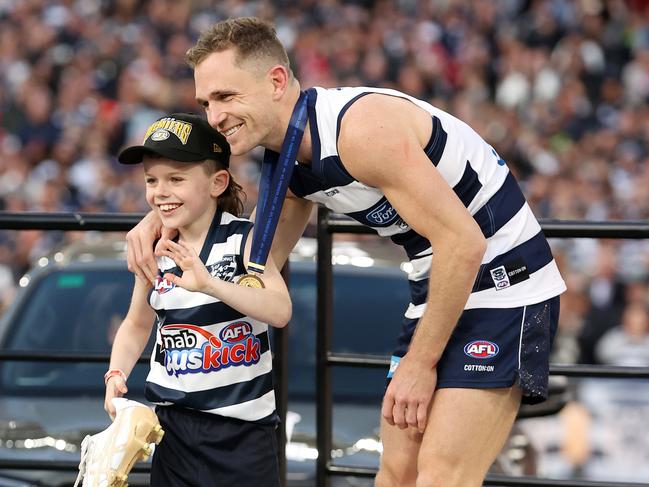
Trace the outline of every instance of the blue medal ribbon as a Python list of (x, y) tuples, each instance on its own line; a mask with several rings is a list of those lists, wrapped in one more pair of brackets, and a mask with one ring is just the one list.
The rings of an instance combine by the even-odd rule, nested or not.
[(302, 140), (307, 121), (307, 104), (308, 96), (306, 92), (302, 91), (292, 113), (288, 128), (279, 154), (268, 149), (265, 150), (261, 171), (255, 222), (249, 267), (250, 271), (263, 274), (285, 197), (296, 161), (296, 156)]

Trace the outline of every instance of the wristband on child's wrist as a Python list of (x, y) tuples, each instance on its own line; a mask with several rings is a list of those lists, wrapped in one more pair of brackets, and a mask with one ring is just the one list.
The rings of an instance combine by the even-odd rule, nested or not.
[(127, 381), (127, 377), (125, 373), (120, 369), (109, 369), (104, 375), (104, 382), (106, 386), (107, 384), (109, 379), (114, 376), (120, 376), (125, 383)]

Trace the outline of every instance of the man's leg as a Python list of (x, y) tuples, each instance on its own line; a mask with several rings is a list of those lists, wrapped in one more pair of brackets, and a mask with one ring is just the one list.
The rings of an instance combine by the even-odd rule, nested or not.
[(417, 461), (423, 436), (416, 428), (401, 429), (388, 423), (385, 419), (381, 417), (381, 439), (383, 447), (379, 471), (375, 480), (375, 487), (414, 487), (417, 479)]
[(448, 388), (437, 390), (434, 395), (426, 430), (422, 436), (412, 429), (402, 430), (382, 420), (381, 431), (383, 450), (380, 469), (376, 479), (376, 487), (438, 487), (480, 487), (486, 473), (505, 443), (518, 411), (521, 395), (517, 386), (504, 389), (468, 389)]

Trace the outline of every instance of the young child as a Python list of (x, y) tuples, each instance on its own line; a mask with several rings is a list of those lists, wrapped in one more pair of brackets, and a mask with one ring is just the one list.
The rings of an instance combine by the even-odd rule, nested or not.
[(275, 431), (278, 421), (275, 408), (268, 326), (284, 327), (291, 317), (290, 295), (275, 264), (269, 258), (263, 276), (263, 287), (248, 287), (236, 283), (246, 272), (252, 238), (252, 221), (238, 217), (242, 210), (241, 189), (228, 172), (230, 148), (222, 136), (197, 115), (173, 114), (158, 120), (148, 128), (143, 145), (126, 148), (117, 157), (122, 164), (143, 164), (147, 203), (160, 217), (165, 227), (178, 229), (178, 238), (157, 249), (159, 274), (154, 284), (136, 277), (130, 308), (116, 335), (106, 379), (105, 408), (111, 417), (115, 416), (113, 400), (127, 393), (126, 380), (147, 342), (154, 322), (156, 326), (156, 342), (145, 387), (145, 398), (153, 404), (165, 434), (152, 457), (151, 486), (280, 486)]

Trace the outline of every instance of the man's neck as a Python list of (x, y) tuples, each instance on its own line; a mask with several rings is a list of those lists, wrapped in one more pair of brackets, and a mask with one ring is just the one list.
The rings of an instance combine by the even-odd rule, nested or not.
[[(270, 143), (265, 145), (265, 147), (279, 153), (285, 138), (296, 103), (297, 104), (300, 94), (300, 85), (296, 80), (290, 88), (286, 95), (280, 115), (279, 120), (277, 134), (274, 140)], [(309, 128), (309, 123), (307, 122), (301, 144), (298, 150), (297, 158), (299, 162), (309, 163), (312, 157), (311, 152), (311, 140)]]

